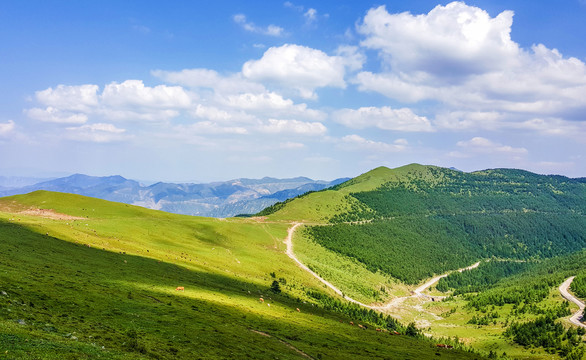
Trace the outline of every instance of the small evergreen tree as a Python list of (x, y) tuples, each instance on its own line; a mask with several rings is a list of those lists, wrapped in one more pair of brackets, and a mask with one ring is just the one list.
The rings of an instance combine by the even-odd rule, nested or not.
[(270, 290), (275, 293), (280, 293), (281, 291), (279, 283), (277, 280), (274, 280), (271, 285)]

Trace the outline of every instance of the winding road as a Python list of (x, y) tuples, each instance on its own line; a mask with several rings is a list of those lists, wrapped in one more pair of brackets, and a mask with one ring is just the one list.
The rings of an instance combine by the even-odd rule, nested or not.
[(585, 306), (584, 302), (580, 300), (574, 296), (569, 292), (569, 288), (571, 284), (575, 277), (576, 276), (572, 276), (564, 281), (559, 287), (559, 291), (564, 298), (578, 305), (579, 310), (570, 317), (569, 321), (574, 324), (580, 327), (586, 328), (586, 325), (580, 322)]
[[(303, 223), (294, 223), (293, 226), (288, 229), (288, 234), (284, 242), (287, 245), (286, 254), (293, 260), (303, 269), (313, 275), (317, 279), (335, 292), (346, 300), (364, 307), (375, 310), (383, 311), (401, 305), (406, 300), (412, 298), (420, 298), (431, 299), (432, 297), (422, 293), (443, 278), (456, 271), (461, 272), (475, 268), (479, 266), (480, 262), (478, 262), (468, 267), (449, 272), (432, 278), (425, 283), (414, 290), (413, 295), (395, 298), (383, 305), (378, 306), (368, 305), (351, 298), (343, 294), (342, 291), (310, 269), (297, 258), (293, 251), (293, 245), (292, 238), (295, 231)], [(441, 300), (444, 296), (433, 297)]]

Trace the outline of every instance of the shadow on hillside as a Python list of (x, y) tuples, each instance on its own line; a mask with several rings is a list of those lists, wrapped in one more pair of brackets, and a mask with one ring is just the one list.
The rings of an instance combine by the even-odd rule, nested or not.
[[(228, 355), (237, 358), (296, 358), (299, 354), (278, 339), (282, 340), (316, 356), (322, 353), (330, 357), (372, 358), (374, 349), (389, 356), (424, 358), (430, 355), (427, 344), (411, 338), (385, 336), (372, 330), (364, 331), (338, 321), (339, 317), (282, 295), (273, 295), (272, 308), (258, 301), (259, 291), (267, 297), (270, 281), (263, 287), (248, 281), (216, 273), (192, 270), (166, 262), (134, 255), (120, 254), (73, 243), (39, 233), (21, 224), (0, 220), (0, 254), (0, 264), (6, 271), (0, 274), (1, 290), (9, 294), (0, 300), (0, 305), (12, 306), (13, 311), (2, 319), (22, 320), (28, 326), (40, 332), (47, 331), (74, 336), (82, 340), (122, 351), (144, 353), (156, 358), (191, 358), (205, 349), (205, 358), (224, 357)], [(270, 333), (272, 338), (251, 332), (250, 329)], [(174, 288), (183, 285), (187, 291), (177, 293)], [(200, 298), (198, 292), (206, 292), (206, 298)]]

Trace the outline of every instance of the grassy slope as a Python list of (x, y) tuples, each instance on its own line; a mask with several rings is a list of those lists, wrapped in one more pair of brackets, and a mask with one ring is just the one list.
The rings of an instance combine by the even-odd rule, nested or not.
[[(500, 354), (504, 352), (515, 357), (538, 359), (553, 358), (541, 349), (528, 350), (513, 344), (500, 336), (504, 330), (504, 324), (512, 309), (510, 304), (497, 309), (502, 315), (497, 321), (497, 325), (479, 326), (466, 323), (474, 316), (480, 317), (486, 315), (481, 311), (465, 308), (466, 302), (461, 296), (454, 300), (447, 302), (425, 304), (424, 309), (443, 317), (441, 321), (428, 314), (403, 308), (396, 313), (406, 322), (412, 320), (417, 321), (423, 327), (431, 326), (427, 331), (437, 336), (456, 336), (485, 351), (494, 350)], [(316, 209), (323, 209), (322, 200), (326, 198), (337, 199), (337, 208), (330, 206), (326, 216), (310, 219), (323, 223), (340, 213), (340, 209), (350, 209), (348, 202), (356, 199), (344, 196), (355, 192), (370, 191), (384, 184), (409, 183), (410, 177), (416, 176), (433, 187), (442, 183), (443, 179), (437, 176), (437, 170), (442, 170), (441, 175), (450, 170), (413, 164), (397, 169), (378, 168), (339, 186), (334, 190), (311, 194), (292, 201), (268, 218), (286, 219), (293, 214), (317, 213)], [(343, 291), (365, 300), (376, 301), (376, 296), (368, 296), (369, 291), (378, 289), (387, 278), (378, 276), (369, 271), (361, 264), (345, 256), (332, 252), (300, 234), (295, 240), (298, 245), (297, 254), (304, 262), (313, 266), (317, 272), (340, 287)], [(549, 297), (535, 304), (541, 308), (547, 308), (563, 302), (555, 285), (551, 288)], [(526, 282), (536, 275), (529, 273), (506, 282), (493, 290), (497, 293)], [(552, 197), (563, 198), (566, 185), (562, 178), (558, 185), (550, 185)], [(554, 269), (548, 269), (548, 273), (556, 273), (560, 278), (582, 272), (579, 266), (560, 272)], [(523, 191), (523, 177), (540, 177), (534, 174), (519, 171), (520, 182), (511, 181), (510, 185)], [(481, 176), (500, 176), (499, 171), (490, 170), (476, 173)], [(347, 269), (361, 273), (362, 285)], [(531, 320), (536, 315), (529, 314), (519, 317), (519, 321)], [(560, 179), (553, 178), (552, 184)]]
[[(284, 342), (304, 351), (314, 358), (405, 358), (420, 359), (434, 357), (437, 350), (428, 343), (403, 336), (391, 336), (370, 330), (364, 331), (348, 325), (349, 319), (323, 311), (295, 299), (304, 295), (304, 289), (324, 289), (317, 281), (298, 268), (284, 255), (282, 242), (288, 225), (260, 223), (253, 220), (217, 220), (176, 215), (72, 195), (44, 192), (37, 192), (27, 195), (0, 199), (0, 347), (0, 354), (13, 358), (47, 358), (51, 359), (104, 358), (300, 358), (299, 354)], [(19, 213), (30, 207), (39, 207), (82, 218), (56, 220)], [(266, 292), (272, 280), (271, 272), (287, 280), (280, 296)], [(441, 351), (442, 359), (479, 358), (457, 351)], [(257, 301), (262, 294), (271, 307)], [(175, 286), (185, 286), (185, 292), (175, 292)], [(273, 336), (267, 337), (250, 330), (262, 331)]]

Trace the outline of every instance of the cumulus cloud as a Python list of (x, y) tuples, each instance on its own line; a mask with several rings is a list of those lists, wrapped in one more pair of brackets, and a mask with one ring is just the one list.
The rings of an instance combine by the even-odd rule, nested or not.
[(47, 106), (61, 110), (74, 111), (87, 111), (98, 104), (98, 94), (99, 87), (96, 85), (87, 84), (77, 86), (59, 85), (55, 88), (49, 88), (35, 93), (36, 100)]
[(37, 120), (45, 122), (59, 123), (66, 124), (82, 124), (87, 122), (88, 118), (86, 114), (80, 113), (72, 113), (68, 111), (64, 111), (50, 106), (44, 109), (40, 108), (33, 108), (25, 110), (25, 114), (31, 118)]
[(101, 95), (101, 100), (103, 104), (118, 107), (137, 107), (160, 108), (187, 108), (191, 104), (191, 100), (189, 96), (182, 87), (174, 86), (159, 85), (154, 87), (148, 87), (140, 80), (127, 80), (121, 83), (114, 82), (106, 85)]
[(245, 14), (237, 14), (233, 16), (234, 22), (240, 25), (244, 30), (255, 33), (272, 36), (280, 36), (284, 33), (284, 29), (278, 26), (272, 24), (265, 27), (260, 27), (256, 25), (252, 22), (247, 21)]
[(244, 127), (224, 126), (218, 124), (218, 123), (210, 121), (202, 121), (186, 126), (179, 126), (175, 128), (175, 131), (180, 132), (184, 132), (191, 133), (196, 135), (207, 134), (247, 134), (248, 130)]
[(320, 122), (306, 122), (295, 120), (269, 119), (267, 122), (260, 125), (258, 129), (260, 132), (273, 134), (282, 133), (286, 133), (312, 136), (325, 134), (327, 132), (327, 128)]
[(213, 89), (224, 94), (232, 94), (244, 92), (261, 92), (265, 91), (265, 87), (261, 84), (245, 78), (240, 74), (234, 74), (223, 76), (214, 70), (200, 68), (186, 69), (179, 71), (172, 72), (172, 71), (155, 70), (150, 73), (168, 83), (181, 85), (192, 88), (206, 88)]
[(145, 86), (142, 80), (127, 80), (121, 83), (114, 82), (106, 85), (100, 95), (98, 85), (67, 86), (63, 85), (36, 92), (36, 98), (41, 104), (48, 105), (45, 109), (35, 107), (24, 111), (30, 118), (41, 121), (68, 124), (79, 124), (86, 123), (91, 117), (113, 120), (134, 120), (155, 121), (168, 120), (178, 116), (180, 112), (192, 107), (193, 103), (190, 95), (184, 88), (177, 86), (160, 85), (153, 87)]
[(280, 95), (273, 92), (265, 92), (263, 93), (246, 93), (238, 95), (231, 95), (219, 100), (224, 104), (234, 109), (244, 110), (249, 113), (263, 114), (268, 115), (284, 117), (301, 117), (308, 120), (323, 120), (327, 115), (320, 110), (309, 109), (305, 103), (295, 104), (291, 99), (287, 99)]
[(437, 77), (457, 77), (499, 69), (513, 62), (519, 52), (518, 45), (511, 40), (510, 34), (513, 17), (513, 11), (505, 11), (493, 18), (485, 11), (477, 7), (469, 6), (462, 2), (453, 2), (445, 6), (439, 5), (425, 15), (413, 15), (409, 13), (389, 14), (384, 6), (369, 10), (357, 31), (367, 37), (360, 43), (364, 46), (373, 49), (380, 50), (385, 59), (396, 72), (422, 71)]
[(469, 140), (456, 142), (458, 146), (472, 152), (485, 154), (498, 153), (503, 153), (513, 155), (523, 155), (528, 153), (527, 149), (520, 147), (516, 148), (508, 145), (503, 145), (492, 141), (483, 137), (475, 137)]
[[(345, 56), (330, 56), (320, 50), (298, 45), (286, 44), (282, 46), (269, 48), (259, 60), (251, 60), (245, 63), (242, 68), (242, 74), (247, 78), (255, 81), (276, 83), (297, 90), (302, 97), (309, 98), (315, 98), (314, 89), (327, 86), (341, 88), (345, 88), (346, 84), (344, 78), (347, 67), (354, 69), (362, 66), (363, 59), (359, 55), (349, 56), (352, 49), (356, 52), (356, 48), (350, 47), (343, 49)], [(349, 62), (346, 57), (351, 58)]]
[(103, 123), (97, 123), (95, 124), (88, 124), (77, 127), (70, 127), (66, 128), (66, 137), (71, 140), (103, 143), (126, 140), (129, 137), (124, 134), (126, 130), (118, 128), (111, 124)]
[(396, 140), (393, 144), (382, 142), (378, 142), (366, 139), (358, 135), (350, 135), (344, 136), (341, 140), (343, 144), (343, 148), (352, 150), (357, 149), (362, 149), (370, 151), (379, 152), (398, 152), (403, 151), (407, 149), (408, 143), (405, 139), (400, 139)]
[(4, 123), (0, 123), (0, 136), (3, 137), (4, 137), (12, 133), (15, 128), (15, 124), (14, 121), (10, 120), (8, 122)]
[(440, 113), (436, 115), (434, 124), (438, 127), (449, 130), (464, 130), (477, 129), (496, 130), (504, 126), (505, 118), (502, 113), (494, 111), (488, 111), (484, 112), (480, 111), (449, 111), (451, 112)]
[(351, 128), (360, 129), (374, 127), (385, 130), (403, 131), (410, 132), (425, 132), (434, 131), (429, 121), (426, 117), (419, 116), (413, 113), (413, 111), (407, 108), (397, 109), (393, 109), (390, 107), (362, 107), (358, 109), (342, 109), (333, 113), (333, 120)]
[[(358, 32), (364, 37), (360, 45), (378, 52), (382, 61), (381, 72), (365, 71), (358, 73), (352, 81), (363, 91), (374, 91), (396, 100), (411, 103), (433, 100), (443, 105), (446, 113), (466, 112), (477, 115), (461, 117), (457, 122), (444, 116), (440, 121), (448, 128), (455, 129), (457, 124), (469, 128), (486, 128), (486, 123), (495, 126), (511, 127), (511, 122), (522, 122), (532, 117), (561, 118), (583, 121), (586, 104), (583, 95), (586, 91), (586, 64), (579, 59), (563, 56), (559, 51), (540, 44), (524, 49), (511, 39), (513, 12), (505, 11), (492, 18), (485, 10), (459, 2), (453, 2), (444, 6), (440, 5), (426, 14), (414, 15), (409, 13), (391, 14), (383, 6), (369, 10), (358, 28)], [(486, 116), (491, 117), (498, 112), (498, 121), (487, 120)]]

